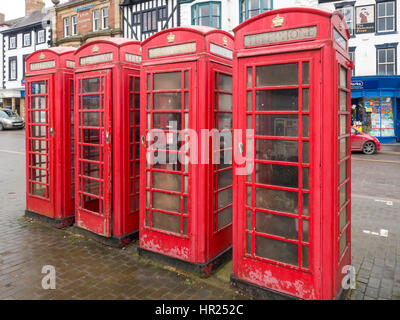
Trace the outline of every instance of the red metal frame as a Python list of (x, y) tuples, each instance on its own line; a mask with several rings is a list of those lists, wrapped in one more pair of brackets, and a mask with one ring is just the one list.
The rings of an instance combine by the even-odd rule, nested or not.
[[(158, 165), (154, 165), (146, 162), (146, 153), (154, 154), (149, 142), (144, 143), (141, 148), (140, 217), (140, 248), (148, 251), (195, 264), (205, 265), (225, 251), (231, 246), (231, 199), (223, 207), (216, 209), (214, 199), (218, 200), (216, 195), (229, 188), (232, 182), (228, 172), (228, 183), (217, 191), (214, 187), (218, 188), (215, 176), (230, 171), (229, 166), (218, 170), (217, 165), (212, 165), (211, 137), (209, 137), (210, 148), (208, 158), (209, 162), (205, 164), (199, 162), (204, 155), (186, 149), (179, 151), (168, 150), (159, 152), (165, 152), (170, 155), (176, 154), (182, 160), (186, 157), (191, 159), (196, 158), (198, 164)], [(141, 123), (147, 125), (141, 128), (141, 136), (146, 138), (150, 129), (164, 129), (167, 134), (176, 134), (192, 128), (200, 138), (202, 129), (211, 129), (215, 127), (215, 116), (222, 114), (232, 115), (232, 103), (229, 110), (220, 110), (216, 99), (221, 95), (232, 96), (232, 89), (219, 88), (218, 79), (224, 76), (231, 79), (232, 73), (232, 59), (223, 56), (223, 53), (232, 53), (233, 39), (229, 33), (206, 27), (197, 27), (167, 29), (154, 35), (142, 43), (143, 57), (141, 76), (142, 80), (141, 95)], [(150, 50), (166, 49), (170, 50), (164, 55), (155, 58), (149, 55)], [(175, 131), (165, 127), (169, 119), (175, 119), (180, 125)], [(174, 52), (175, 48), (194, 44), (196, 48), (185, 53), (181, 51)], [(173, 81), (165, 82), (161, 80), (164, 76), (174, 78), (177, 85), (168, 87)], [(210, 52), (213, 45), (222, 49), (222, 54)], [(221, 227), (218, 227), (218, 214), (226, 220), (220, 220)], [(211, 271), (212, 267), (207, 267), (202, 271), (207, 274)], [(166, 98), (175, 99), (176, 106)], [(218, 213), (225, 209), (225, 216)]]
[[(242, 139), (246, 155), (249, 141), (255, 154), (249, 157), (247, 163), (255, 166), (251, 175), (234, 177), (233, 262), (233, 278), (277, 292), (305, 299), (333, 299), (338, 296), (343, 276), (342, 267), (350, 263), (350, 150), (347, 143), (345, 157), (347, 174), (343, 183), (348, 185), (346, 205), (347, 219), (340, 234), (339, 223), (338, 197), (332, 198), (332, 194), (338, 194), (340, 189), (338, 163), (338, 139), (349, 137), (350, 129), (350, 63), (347, 44), (349, 36), (342, 14), (307, 8), (285, 8), (264, 13), (246, 21), (235, 29), (235, 47), (234, 74), (238, 75), (234, 84), (234, 128), (255, 130), (254, 140), (243, 131)], [(316, 25), (317, 34), (305, 39), (245, 46), (245, 36), (273, 32)], [(283, 75), (286, 69), (295, 71), (280, 84), (274, 79), (262, 84), (261, 78), (273, 72), (274, 64)], [(345, 92), (347, 105), (344, 111), (338, 109), (339, 102), (338, 97), (339, 91)], [(348, 72), (340, 88), (338, 84), (340, 65)], [(346, 42), (346, 48), (342, 48), (334, 38), (335, 29)], [(343, 232), (347, 240), (345, 250), (342, 242), (342, 255), (339, 257), (339, 243)], [(346, 115), (346, 122), (342, 122), (342, 135), (339, 135), (340, 114)], [(245, 164), (234, 163), (234, 170), (241, 169)], [(286, 101), (285, 105), (276, 105), (276, 101)]]
[(74, 48), (62, 47), (36, 51), (26, 59), (26, 141), (27, 213), (38, 214), (50, 218), (56, 225), (61, 227), (73, 223), (74, 209), (74, 196), (71, 191), (71, 159), (73, 150), (71, 150), (71, 112), (73, 107), (71, 103), (71, 84), (73, 72), (73, 58)]
[(123, 245), (136, 235), (138, 231), (138, 172), (139, 162), (138, 139), (139, 115), (138, 82), (140, 82), (140, 63), (141, 59), (140, 42), (118, 38), (94, 41), (81, 47), (75, 54), (75, 107), (77, 111), (75, 115), (75, 131), (77, 156), (75, 160), (76, 198), (76, 225), (111, 240), (116, 240), (118, 245)]

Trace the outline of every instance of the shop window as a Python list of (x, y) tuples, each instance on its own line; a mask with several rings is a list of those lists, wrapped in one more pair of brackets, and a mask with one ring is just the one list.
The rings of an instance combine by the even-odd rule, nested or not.
[(17, 80), (17, 57), (10, 57), (9, 60), (9, 79), (10, 81), (15, 80)]
[(396, 74), (396, 48), (397, 44), (392, 45), (388, 44), (387, 44), (383, 46), (376, 46), (377, 48), (377, 74), (380, 75), (392, 75)]
[(377, 32), (379, 33), (392, 32), (396, 30), (395, 23), (395, 1), (387, 1), (383, 2), (377, 3)]
[(68, 17), (63, 19), (64, 23), (64, 37), (69, 37), (71, 32), (70, 27), (70, 18)]
[(273, 9), (273, 0), (240, 0), (240, 22), (242, 22), (254, 16), (263, 12), (268, 11)]
[(76, 35), (78, 34), (78, 30), (77, 15), (75, 15), (71, 17), (72, 25), (72, 35)]
[(31, 32), (27, 33), (24, 33), (23, 36), (23, 47), (27, 47), (31, 46)]
[(100, 15), (99, 10), (93, 10), (93, 30), (94, 32), (99, 31), (100, 27)]
[(198, 3), (192, 6), (192, 25), (197, 25), (208, 26), (216, 28), (221, 28), (221, 2), (212, 1), (210, 2)]
[(15, 36), (10, 36), (9, 39), (9, 49), (13, 49), (17, 48), (17, 37)]

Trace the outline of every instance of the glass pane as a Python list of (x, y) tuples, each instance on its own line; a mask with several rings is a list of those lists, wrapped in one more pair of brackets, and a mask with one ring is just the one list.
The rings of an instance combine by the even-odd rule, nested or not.
[(181, 221), (180, 216), (173, 215), (161, 213), (159, 212), (153, 211), (152, 214), (152, 227), (155, 228), (172, 232), (180, 234)]
[(345, 207), (340, 214), (340, 232), (342, 232), (347, 222), (347, 207)]
[(45, 109), (46, 107), (46, 98), (44, 97), (33, 97), (31, 101), (31, 108), (34, 109)]
[(340, 86), (346, 88), (347, 88), (347, 69), (345, 69), (345, 68), (341, 66), (340, 69)]
[(248, 91), (247, 94), (247, 109), (248, 111), (252, 111), (252, 91)]
[(298, 142), (296, 141), (266, 140), (268, 139), (256, 139), (256, 159), (265, 160), (281, 161), (294, 162), (298, 162)]
[(153, 76), (153, 90), (166, 90), (181, 89), (182, 85), (181, 80), (181, 72), (170, 72), (168, 73), (155, 73)]
[(255, 235), (255, 253), (257, 256), (297, 266), (298, 264), (298, 248), (297, 244), (290, 243)]
[(309, 189), (309, 168), (307, 167), (303, 167), (303, 178), (302, 176), (303, 182), (303, 189)]
[(265, 90), (259, 91), (261, 90), (256, 91), (256, 110), (265, 111), (298, 111), (298, 89), (284, 89), (282, 90)]
[(304, 62), (303, 65), (303, 71), (302, 75), (303, 79), (303, 84), (309, 84), (309, 64), (308, 62)]
[(309, 242), (309, 224), (308, 220), (303, 220), (302, 223), (302, 241), (305, 242)]
[(85, 143), (95, 144), (99, 144), (100, 142), (100, 130), (92, 129), (86, 129), (82, 130), (82, 135), (81, 140)]
[(83, 162), (82, 160), (83, 170), (82, 175), (85, 176), (89, 177), (98, 178), (100, 177), (100, 164), (95, 163)]
[(302, 101), (303, 105), (302, 107), (303, 111), (309, 111), (309, 89), (303, 89), (303, 96)]
[(344, 158), (345, 156), (346, 158), (347, 152), (347, 140), (348, 139), (344, 138), (340, 140), (340, 145), (339, 160)]
[(270, 164), (256, 163), (256, 183), (272, 185), (297, 188), (298, 186), (298, 166), (292, 166), (276, 165)]
[(232, 206), (223, 210), (218, 213), (218, 228), (220, 229), (226, 226), (232, 222)]
[(252, 235), (250, 233), (246, 233), (246, 253), (251, 255), (252, 253)]
[(87, 179), (81, 179), (82, 183), (82, 188), (83, 192), (98, 196), (100, 193), (100, 183), (101, 182)]
[(347, 246), (347, 229), (343, 234), (340, 240), (340, 255), (341, 257), (344, 252)]
[(340, 135), (343, 135), (347, 133), (347, 116), (345, 115), (340, 115)]
[(41, 123), (46, 124), (48, 122), (47, 119), (47, 112), (45, 111), (32, 111), (31, 114), (31, 122), (34, 123)]
[(100, 100), (100, 95), (93, 95), (87, 96), (87, 95), (82, 97), (82, 101), (83, 105), (82, 107), (83, 109), (92, 110), (101, 109)]
[(298, 63), (291, 63), (289, 64), (282, 64), (274, 65), (260, 66), (256, 67), (256, 87), (270, 86), (274, 86), (297, 85), (298, 83)]
[(309, 137), (309, 116), (307, 115), (303, 115), (303, 120), (302, 118), (303, 124), (303, 129), (302, 136), (305, 137)]
[(345, 203), (347, 200), (347, 193), (346, 195), (347, 188), (347, 184), (346, 184), (342, 186), (342, 189), (341, 187), (339, 194), (340, 192), (339, 199), (340, 207), (342, 207)]
[(101, 91), (100, 78), (94, 78), (90, 79), (83, 79), (82, 82), (82, 93), (88, 93), (99, 92)]
[(181, 192), (181, 175), (169, 173), (159, 172), (153, 171), (153, 177), (152, 184), (153, 188), (158, 189), (169, 190), (179, 192)]
[(302, 246), (302, 267), (305, 268), (309, 268), (309, 248), (306, 246)]
[(347, 161), (345, 161), (340, 164), (340, 178), (339, 182), (340, 184), (342, 183), (346, 180), (347, 176)]
[(232, 114), (230, 113), (219, 113), (218, 116), (218, 126), (217, 128), (221, 130), (224, 129), (231, 129), (233, 124), (232, 123)]
[(232, 92), (232, 76), (220, 73), (219, 76), (219, 80), (218, 84), (219, 90)]
[(181, 209), (181, 204), (180, 197), (179, 195), (175, 195), (164, 193), (158, 192), (154, 192), (152, 193), (153, 197), (152, 207), (156, 209), (160, 209), (168, 211), (176, 212), (180, 213)]
[(231, 111), (232, 109), (232, 95), (230, 94), (225, 94), (219, 93), (218, 96), (218, 109), (220, 110), (224, 110)]
[(165, 110), (169, 109), (174, 110), (181, 109), (182, 106), (181, 93), (175, 92), (171, 92), (167, 93), (154, 93), (153, 99), (153, 107), (154, 109)]
[(303, 158), (302, 162), (305, 163), (309, 163), (309, 142), (305, 141), (303, 141), (303, 146), (302, 144), (303, 149), (302, 154), (302, 160)]
[(255, 204), (257, 208), (261, 208), (266, 209), (277, 211), (298, 214), (298, 193), (294, 192), (256, 187), (256, 195)]
[(98, 112), (83, 112), (83, 121), (82, 125), (85, 126), (89, 126), (98, 127), (102, 126), (101, 122), (100, 121), (102, 113)]
[(181, 120), (181, 113), (154, 113), (153, 116), (153, 128), (158, 129), (162, 129), (167, 130), (172, 129), (172, 125), (176, 125), (176, 130), (180, 130), (182, 129)]
[(298, 230), (297, 226), (298, 220), (295, 218), (273, 214), (261, 212), (256, 211), (255, 218), (256, 216), (256, 231), (259, 232), (279, 236), (289, 239), (293, 239), (298, 240)]
[(232, 170), (226, 170), (228, 171), (224, 171), (220, 172), (216, 175), (218, 180), (218, 189), (219, 189), (232, 185)]
[(31, 94), (46, 94), (46, 90), (45, 81), (40, 81), (38, 82), (33, 82), (31, 85)]
[(246, 229), (248, 230), (252, 230), (252, 212), (251, 210), (247, 210), (246, 221)]
[(347, 93), (344, 91), (340, 91), (340, 110), (342, 111), (346, 111), (347, 107)]
[(273, 136), (289, 136), (293, 137), (298, 136), (298, 115), (256, 115), (256, 135)]
[(216, 205), (217, 209), (223, 208), (224, 207), (232, 203), (232, 188), (230, 188), (225, 190), (224, 190), (217, 193), (218, 198), (218, 202)]
[(303, 209), (302, 214), (305, 216), (309, 216), (309, 196), (310, 195), (303, 193)]

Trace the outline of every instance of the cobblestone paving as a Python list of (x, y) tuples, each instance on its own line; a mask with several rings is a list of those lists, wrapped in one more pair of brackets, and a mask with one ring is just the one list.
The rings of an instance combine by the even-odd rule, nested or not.
[[(0, 133), (0, 299), (241, 299), (245, 298), (229, 288), (229, 284), (214, 277), (206, 281), (157, 266), (138, 257), (136, 253), (137, 243), (133, 243), (123, 250), (107, 247), (71, 232), (71, 227), (64, 230), (57, 230), (23, 217), (25, 206), (25, 174), (24, 135), (22, 131), (8, 131)], [(359, 154), (354, 154), (352, 164), (352, 261), (357, 271), (356, 289), (349, 294), (349, 299), (400, 299), (400, 153), (399, 149), (393, 148), (392, 153), (377, 155), (369, 158)], [(57, 273), (57, 290), (42, 290), (41, 282), (44, 275), (41, 271), (44, 265), (54, 265)], [(398, 163), (385, 163), (387, 159)], [(388, 230), (387, 238), (382, 230)], [(365, 161), (369, 159), (378, 160), (377, 162)]]

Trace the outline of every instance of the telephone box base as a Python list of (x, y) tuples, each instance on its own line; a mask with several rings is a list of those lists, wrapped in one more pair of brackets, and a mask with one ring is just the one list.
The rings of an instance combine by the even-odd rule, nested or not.
[(228, 248), (222, 252), (217, 256), (205, 263), (193, 263), (185, 261), (175, 258), (164, 255), (138, 247), (138, 254), (143, 257), (175, 267), (197, 275), (204, 278), (210, 276), (214, 272), (224, 263), (232, 259), (232, 247)]
[(231, 287), (252, 298), (259, 300), (301, 300), (297, 297), (292, 296), (265, 288), (259, 286), (242, 280), (236, 278), (235, 276), (231, 275), (230, 279), (231, 281)]
[(84, 236), (92, 239), (102, 244), (112, 247), (117, 248), (121, 248), (127, 245), (134, 240), (137, 240), (139, 235), (139, 231), (138, 230), (126, 235), (119, 237), (105, 237), (94, 233), (88, 230), (80, 228), (75, 225), (74, 225), (73, 229), (75, 233), (80, 234)]
[(60, 229), (74, 224), (75, 216), (72, 216), (61, 219), (55, 219), (47, 217), (29, 210), (25, 210), (25, 216), (45, 223), (53, 227)]

